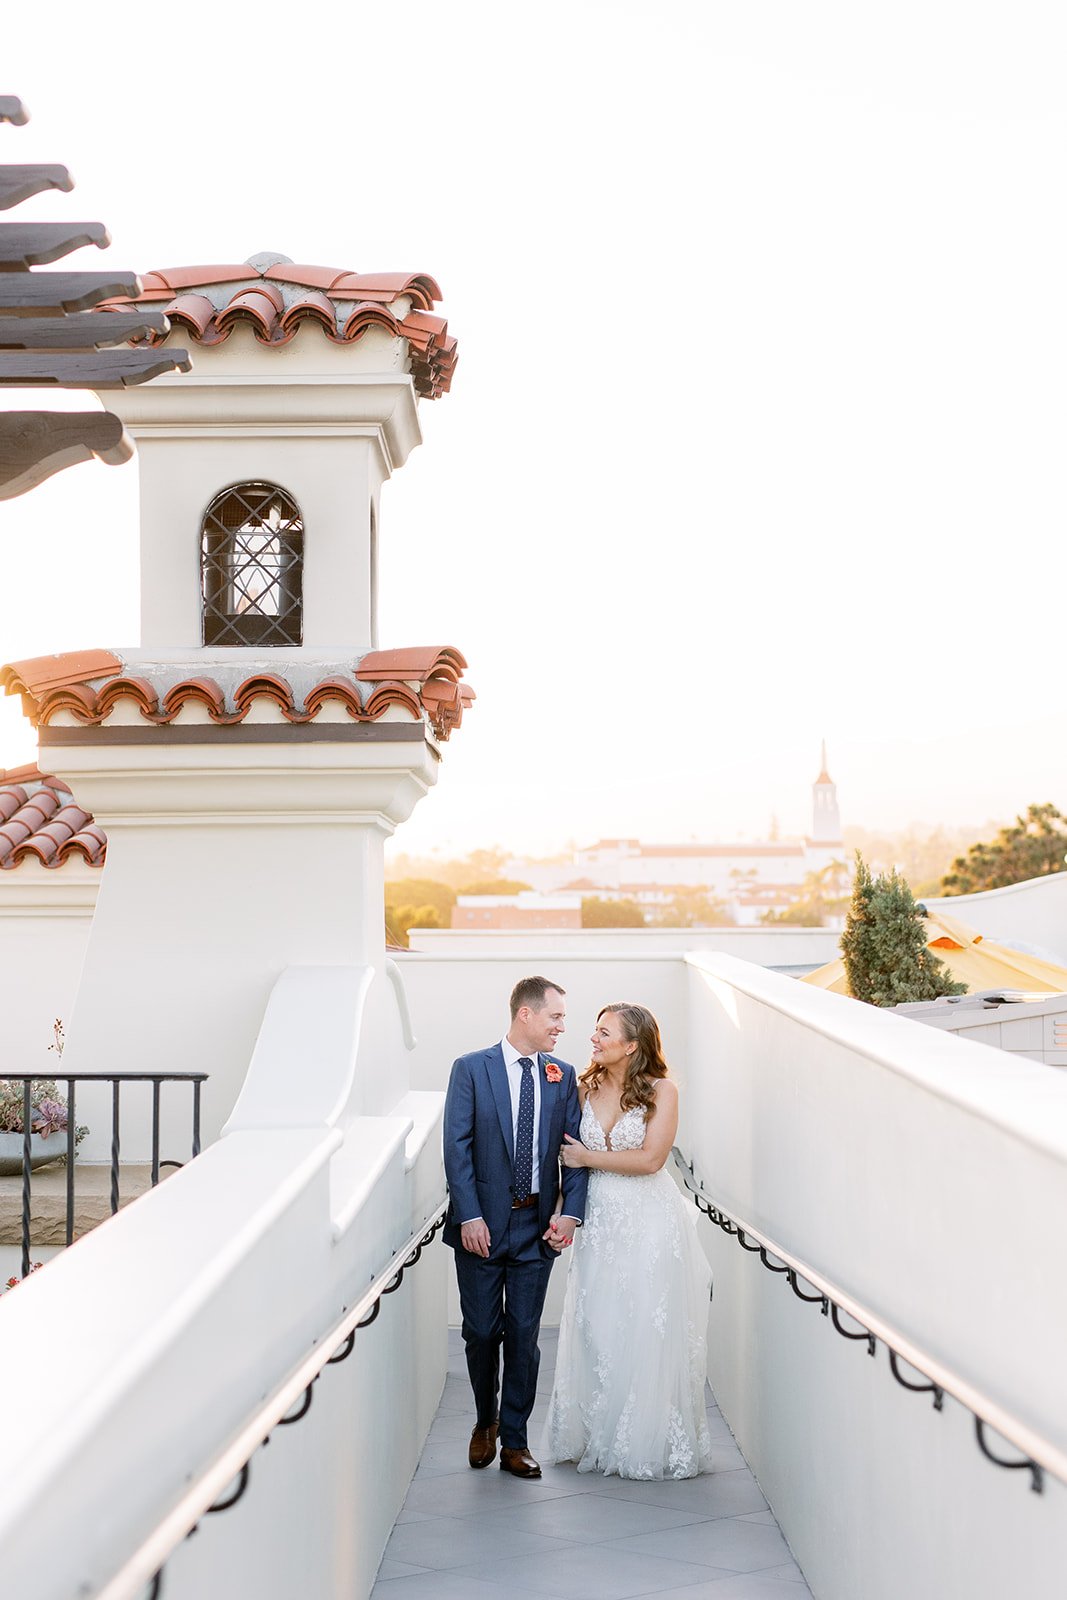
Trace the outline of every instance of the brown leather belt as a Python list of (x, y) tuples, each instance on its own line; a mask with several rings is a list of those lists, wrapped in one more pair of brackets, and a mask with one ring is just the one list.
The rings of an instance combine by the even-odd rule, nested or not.
[(539, 1197), (537, 1194), (531, 1194), (526, 1199), (520, 1200), (514, 1200), (512, 1203), (512, 1209), (521, 1209), (534, 1206), (538, 1203)]

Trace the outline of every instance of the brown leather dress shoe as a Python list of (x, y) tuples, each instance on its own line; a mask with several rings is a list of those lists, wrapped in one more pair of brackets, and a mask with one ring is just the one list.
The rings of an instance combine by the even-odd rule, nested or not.
[(476, 1427), (472, 1432), (468, 1453), (469, 1465), (473, 1468), (483, 1468), (489, 1465), (496, 1456), (498, 1424), (494, 1423), (487, 1428)]
[(541, 1478), (541, 1467), (525, 1447), (513, 1449), (502, 1447), (500, 1453), (500, 1468), (522, 1478)]

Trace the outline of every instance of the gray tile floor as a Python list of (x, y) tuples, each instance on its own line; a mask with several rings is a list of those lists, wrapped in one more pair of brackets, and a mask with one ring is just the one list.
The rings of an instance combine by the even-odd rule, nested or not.
[[(444, 1394), (416, 1474), (382, 1562), (372, 1600), (507, 1600), (528, 1595), (550, 1600), (629, 1600), (643, 1595), (672, 1600), (810, 1600), (810, 1590), (709, 1391), (708, 1412), (716, 1470), (693, 1480), (647, 1483), (577, 1473), (572, 1465), (544, 1466), (542, 1479), (525, 1483), (501, 1472), (496, 1464), (473, 1472), (465, 1460), (474, 1414), (459, 1334), (450, 1331), (449, 1372)], [(556, 1349), (556, 1332), (546, 1330), (541, 1337), (542, 1359), (538, 1398), (529, 1430), (535, 1456), (551, 1387)]]

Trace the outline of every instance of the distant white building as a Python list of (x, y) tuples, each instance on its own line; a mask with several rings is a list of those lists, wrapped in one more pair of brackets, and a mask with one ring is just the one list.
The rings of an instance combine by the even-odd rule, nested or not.
[(543, 893), (566, 891), (609, 898), (631, 898), (650, 908), (663, 905), (681, 890), (701, 888), (730, 903), (738, 924), (757, 924), (767, 910), (782, 910), (794, 901), (807, 876), (842, 858), (844, 848), (836, 786), (829, 774), (824, 742), (820, 770), (812, 788), (812, 825), (810, 837), (705, 843), (646, 843), (634, 838), (602, 839), (576, 852), (570, 862), (543, 864), (514, 859), (505, 869), (509, 875), (521, 878)]

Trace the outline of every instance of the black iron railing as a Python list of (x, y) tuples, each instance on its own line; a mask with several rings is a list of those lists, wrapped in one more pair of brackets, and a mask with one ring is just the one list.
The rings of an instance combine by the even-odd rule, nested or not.
[(111, 1085), (110, 1206), (112, 1216), (120, 1209), (121, 1091), (126, 1083), (146, 1083), (151, 1085), (151, 1184), (158, 1185), (162, 1167), (180, 1167), (185, 1163), (177, 1160), (161, 1160), (161, 1108), (163, 1084), (178, 1083), (192, 1085), (190, 1160), (200, 1152), (201, 1088), (208, 1074), (189, 1072), (59, 1075), (53, 1080), (39, 1074), (3, 1073), (3, 1081), (22, 1084), (22, 1135), (21, 1278), (30, 1272), (33, 1156), (34, 1084), (53, 1081), (66, 1087), (66, 1190), (65, 1245), (73, 1243), (75, 1223), (75, 1162), (77, 1138), (77, 1085)]
[(240, 1432), (191, 1484), (187, 1485), (168, 1515), (100, 1593), (100, 1600), (129, 1600), (147, 1584), (146, 1600), (162, 1600), (166, 1563), (177, 1546), (194, 1533), (203, 1517), (228, 1511), (241, 1501), (251, 1481), (253, 1458), (268, 1442), (275, 1429), (301, 1422), (310, 1411), (315, 1385), (329, 1367), (340, 1365), (352, 1355), (358, 1333), (376, 1322), (385, 1298), (395, 1293), (445, 1223), (446, 1197), (401, 1247), (355, 1303), (344, 1310), (340, 1318), (244, 1424)]
[[(1005, 1411), (997, 1402), (984, 1394), (873, 1311), (757, 1229), (723, 1209), (695, 1176), (694, 1166), (676, 1146), (671, 1154), (697, 1209), (744, 1250), (759, 1257), (764, 1268), (783, 1277), (799, 1301), (819, 1305), (822, 1314), (844, 1339), (866, 1343), (868, 1356), (875, 1357), (879, 1343), (885, 1345), (893, 1378), (907, 1392), (931, 1394), (934, 1410), (942, 1412), (946, 1393), (973, 1415), (976, 1443), (987, 1460), (1004, 1469), (1029, 1473), (1031, 1490), (1042, 1494), (1046, 1470), (1067, 1484), (1067, 1455), (1059, 1447)], [(990, 1429), (1021, 1452), (1017, 1458), (998, 1455), (989, 1444), (986, 1429)], [(925, 1381), (915, 1382), (901, 1374), (901, 1361)], [(847, 1327), (840, 1320), (843, 1313), (856, 1327)], [(813, 1292), (807, 1292), (800, 1284), (807, 1283)]]

